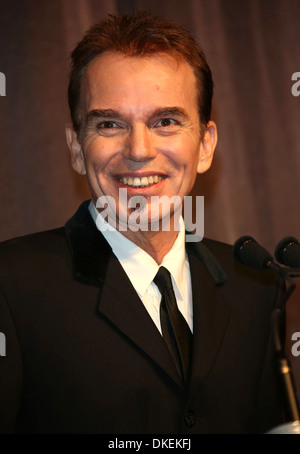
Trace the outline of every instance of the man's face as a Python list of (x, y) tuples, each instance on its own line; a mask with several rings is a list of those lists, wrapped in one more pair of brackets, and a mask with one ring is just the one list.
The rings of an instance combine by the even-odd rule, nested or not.
[(83, 77), (81, 96), (81, 112), (84, 124), (80, 143), (71, 127), (67, 127), (67, 137), (72, 156), (73, 166), (78, 173), (87, 175), (92, 197), (94, 204), (101, 195), (113, 196), (118, 206), (120, 188), (126, 188), (129, 200), (134, 195), (144, 196), (148, 200), (153, 196), (167, 196), (171, 199), (175, 194), (182, 199), (193, 187), (197, 172), (203, 172), (210, 167), (216, 142), (216, 131), (214, 123), (210, 123), (205, 133), (201, 136), (197, 102), (196, 80), (192, 69), (186, 62), (179, 62), (169, 55), (163, 54), (154, 54), (148, 57), (129, 57), (116, 53), (104, 53), (89, 64)]

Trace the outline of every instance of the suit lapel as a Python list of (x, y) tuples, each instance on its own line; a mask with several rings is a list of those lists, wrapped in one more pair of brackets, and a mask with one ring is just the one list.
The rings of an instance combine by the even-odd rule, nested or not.
[(96, 227), (88, 210), (89, 201), (83, 203), (73, 217), (66, 223), (65, 230), (72, 257), (73, 269), (75, 280), (89, 284), (99, 286), (99, 299), (98, 312), (104, 317), (124, 336), (153, 361), (182, 388), (182, 385), (176, 369), (169, 352), (160, 334), (127, 276), (119, 262), (112, 252), (110, 246)]
[(215, 360), (228, 324), (230, 313), (230, 307), (222, 295), (222, 288), (226, 281), (227, 277), (212, 255), (203, 244), (199, 243), (188, 247), (189, 260), (192, 283), (193, 307), (193, 352), (190, 385), (191, 393), (205, 379)]
[(116, 257), (112, 255), (108, 265), (106, 278), (101, 293), (98, 309), (101, 314), (105, 317), (119, 330), (121, 334), (126, 336), (130, 342), (132, 342), (145, 354), (153, 361), (180, 386), (182, 386), (179, 376), (171, 357), (162, 337), (140, 299), (119, 262)]
[(89, 201), (85, 201), (79, 208), (73, 217), (66, 223), (65, 228), (66, 237), (70, 248), (72, 260), (74, 278), (78, 281), (96, 285), (98, 286), (102, 284), (105, 278), (110, 255), (112, 254), (111, 248), (97, 228), (88, 210)]

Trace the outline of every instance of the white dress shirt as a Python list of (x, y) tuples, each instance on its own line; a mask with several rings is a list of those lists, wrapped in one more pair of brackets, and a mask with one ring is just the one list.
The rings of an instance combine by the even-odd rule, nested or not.
[[(109, 244), (143, 303), (145, 307), (159, 331), (162, 333), (161, 328), (159, 311), (161, 295), (153, 280), (159, 268), (159, 266), (151, 256), (111, 226), (104, 219), (98, 212), (91, 200), (89, 210), (96, 225), (103, 235)], [(185, 231), (183, 219), (181, 217), (179, 225), (179, 231), (176, 239), (171, 249), (164, 257), (161, 265), (168, 269), (171, 275), (175, 295), (179, 309), (185, 318), (192, 332), (193, 330), (192, 293), (190, 271), (188, 259), (185, 249)]]

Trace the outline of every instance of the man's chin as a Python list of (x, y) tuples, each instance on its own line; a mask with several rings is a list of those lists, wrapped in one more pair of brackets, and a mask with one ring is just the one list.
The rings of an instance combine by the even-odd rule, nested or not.
[(142, 195), (132, 197), (128, 197), (127, 193), (119, 190), (119, 196), (116, 200), (113, 196), (100, 196), (97, 201), (96, 207), (106, 221), (116, 229), (124, 232), (128, 230), (133, 232), (142, 231), (146, 232), (151, 231), (177, 231), (179, 218), (182, 212), (182, 204), (179, 196), (174, 196), (170, 198), (167, 196), (157, 197), (159, 196), (149, 198)]

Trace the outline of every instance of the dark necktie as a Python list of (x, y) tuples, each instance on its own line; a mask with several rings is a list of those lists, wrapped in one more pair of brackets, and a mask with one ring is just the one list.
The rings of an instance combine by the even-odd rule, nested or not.
[(170, 352), (180, 376), (185, 384), (186, 382), (187, 384), (189, 371), (192, 343), (192, 334), (188, 325), (185, 319), (179, 310), (177, 304), (172, 284), (170, 273), (165, 267), (161, 266), (158, 271), (154, 279), (154, 282), (157, 286), (162, 296), (160, 307), (160, 316), (162, 332), (164, 340)]

